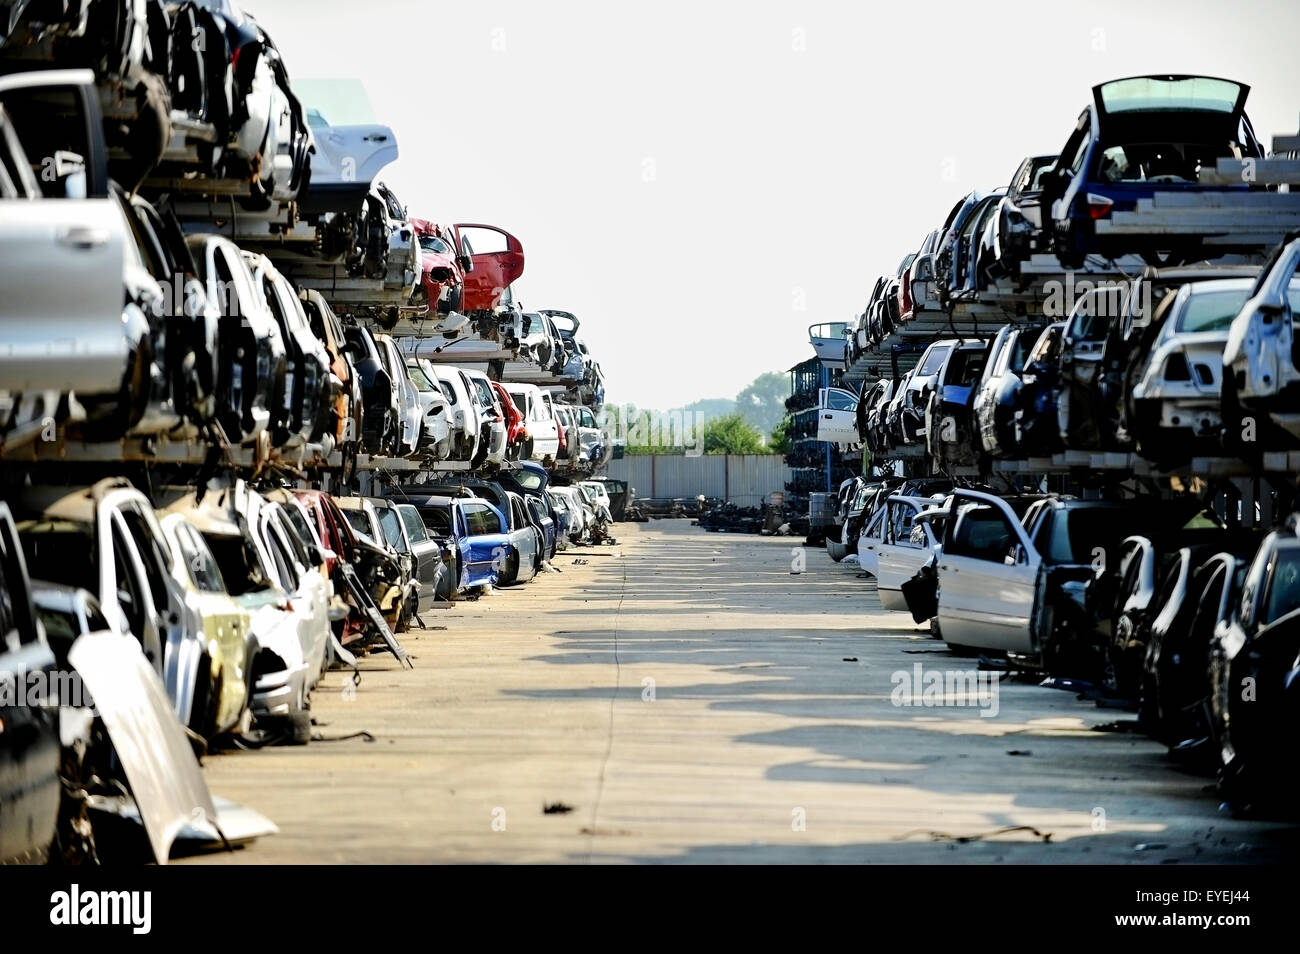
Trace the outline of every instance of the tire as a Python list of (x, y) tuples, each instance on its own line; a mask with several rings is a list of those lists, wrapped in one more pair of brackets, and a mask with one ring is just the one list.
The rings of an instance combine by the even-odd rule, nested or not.
[(300, 711), (289, 716), (287, 722), (287, 744), (296, 745), (306, 745), (310, 742), (312, 726), (310, 712)]

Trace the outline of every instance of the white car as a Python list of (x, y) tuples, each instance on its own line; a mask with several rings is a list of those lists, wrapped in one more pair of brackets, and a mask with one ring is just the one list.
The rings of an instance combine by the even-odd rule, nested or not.
[(1262, 272), (1249, 298), (1231, 325), (1223, 354), (1225, 397), (1245, 411), (1257, 410), (1267, 414), (1271, 422), (1294, 438), (1300, 438), (1300, 402), (1296, 399), (1300, 386), (1300, 351), (1297, 347), (1297, 308), (1300, 304), (1300, 285), (1296, 280), (1300, 257), (1300, 239), (1295, 239), (1278, 250)]
[(201, 533), (217, 563), (231, 595), (249, 614), (251, 630), (258, 647), (251, 664), (253, 726), (267, 737), (287, 730), (290, 740), (303, 745), (310, 737), (309, 693), (323, 672), (330, 633), (329, 585), (291, 527), (279, 504), (273, 504), (238, 480), (234, 486), (210, 485), (200, 502), (192, 491), (183, 494), (163, 508), (166, 513), (179, 513)]
[(408, 378), (415, 389), (422, 420), (420, 450), (436, 460), (443, 460), (452, 456), (452, 426), (447, 398), (434, 375), (426, 371), (419, 359), (408, 355), (405, 359)]
[(883, 543), (887, 509), (881, 505), (865, 523), (859, 537), (857, 549), (860, 569), (874, 576), (878, 576), (880, 551)]
[(458, 368), (447, 365), (436, 365), (426, 359), (416, 358), (422, 370), (439, 383), (446, 398), (451, 427), (452, 460), (475, 461), (479, 456), (483, 421), (480, 416), (478, 396), (472, 392), (470, 384)]
[(1221, 405), (1223, 354), (1231, 326), (1250, 293), (1252, 283), (1250, 279), (1233, 278), (1188, 283), (1159, 305), (1156, 318), (1163, 321), (1130, 394), (1133, 410), (1130, 426), (1143, 451), (1159, 456), (1182, 445), (1185, 449), (1198, 440), (1212, 442), (1216, 451), (1222, 424)]
[(576, 487), (565, 487), (549, 486), (548, 492), (563, 498), (567, 503), (571, 516), (571, 523), (569, 529), (569, 537), (571, 542), (576, 543), (580, 542), (588, 535), (590, 528), (595, 524), (595, 515), (587, 498)]
[(507, 427), (505, 417), (488, 377), (481, 371), (461, 369), (461, 373), (467, 381), (478, 404), (481, 426), (481, 441), (486, 441), (486, 454), (479, 448), (484, 461), (500, 465), (505, 461), (507, 442)]
[(888, 498), (882, 525), (884, 534), (879, 546), (878, 567), (876, 574), (879, 598), (883, 608), (891, 610), (906, 610), (907, 604), (901, 590), (902, 584), (909, 580), (941, 550), (931, 520), (916, 520), (918, 516), (936, 503), (932, 498), (895, 495)]
[(504, 386), (524, 416), (526, 435), (523, 457), (543, 463), (555, 461), (559, 447), (559, 427), (548, 395), (534, 384), (509, 383)]
[(188, 726), (196, 698), (210, 696), (213, 673), (202, 664), (206, 656), (203, 621), (194, 607), (186, 603), (184, 587), (171, 576), (172, 556), (150, 500), (121, 478), (107, 478), (87, 488), (30, 488), (15, 503), (17, 526), (32, 577), (77, 585), (94, 594), (112, 631), (134, 636), (166, 687), (178, 719)]
[[(75, 390), (82, 395), (117, 397), (131, 378), (131, 365), (142, 361), (139, 345), (148, 337), (148, 317), (134, 304), (143, 283), (153, 285), (151, 298), (161, 295), (137, 259), (118, 200), (111, 194), (101, 138), (95, 129), (90, 140), (64, 137), (56, 129), (77, 124), (49, 124), (45, 118), (54, 111), (87, 117), (98, 114), (93, 74), (87, 70), (25, 71), (0, 77), (0, 190), (0, 323), (4, 333), (0, 355), (0, 428), (10, 432), (9, 443), (35, 437), (59, 406), (59, 394)], [(132, 293), (124, 310), (124, 283)]]
[(410, 457), (418, 455), (421, 444), (424, 405), (408, 372), (406, 359), (400, 352), (392, 337), (386, 334), (374, 334), (381, 362), (397, 386), (398, 394), (398, 456)]

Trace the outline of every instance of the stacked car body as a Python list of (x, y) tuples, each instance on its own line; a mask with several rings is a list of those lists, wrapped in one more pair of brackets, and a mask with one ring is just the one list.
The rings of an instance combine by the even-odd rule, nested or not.
[[(870, 304), (845, 341), (843, 382), (819, 396), (819, 440), (864, 448), (862, 475), (840, 484), (840, 533), (826, 544), (836, 562), (855, 554), (885, 609), (907, 611), (958, 655), (980, 657), (983, 667), (1035, 674), (1051, 685), (1138, 712), (1138, 723), (1185, 763), (1217, 772), (1221, 793), (1238, 809), (1293, 812), (1298, 779), (1290, 743), (1300, 711), (1300, 545), (1295, 474), (1300, 467), (1300, 274), (1300, 210), (1281, 185), (1292, 185), (1294, 163), (1266, 158), (1243, 111), (1247, 87), (1210, 77), (1148, 76), (1101, 83), (1058, 154), (1025, 157), (1005, 188), (967, 193), (896, 271), (876, 279)], [(1224, 169), (1258, 167), (1269, 175), (1228, 175)]]
[(0, 693), (0, 859), (94, 858), (94, 817), (135, 817), (161, 863), (180, 834), (220, 843), (224, 834), (195, 757), (213, 748), (309, 742), (312, 693), (329, 667), (355, 667), (358, 654), (383, 651), (410, 665), (397, 635), (455, 599), (534, 579), (562, 548), (606, 542), (612, 517), (603, 484), (588, 485), (612, 451), (598, 424), (605, 382), (568, 311), (523, 312), (511, 287), (524, 270), (523, 243), (498, 227), (415, 217), (376, 176), (398, 155), (394, 131), (383, 125), (333, 126), (317, 106), (300, 103), (276, 45), (255, 20), (226, 0), (92, 0), (80, 4), (10, 3), (0, 28), (0, 357), (0, 551), (5, 595), (0, 673), (74, 671), (94, 692), (94, 703), (69, 693), (27, 700)]

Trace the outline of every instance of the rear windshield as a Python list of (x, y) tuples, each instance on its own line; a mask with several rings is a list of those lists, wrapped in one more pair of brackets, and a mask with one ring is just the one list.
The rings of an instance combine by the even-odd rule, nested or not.
[(1164, 79), (1152, 77), (1133, 77), (1101, 84), (1100, 93), (1103, 108), (1109, 113), (1162, 110), (1193, 110), (1229, 113), (1233, 111), (1242, 89), (1241, 85), (1231, 81), (1207, 77), (1186, 77), (1174, 79)]

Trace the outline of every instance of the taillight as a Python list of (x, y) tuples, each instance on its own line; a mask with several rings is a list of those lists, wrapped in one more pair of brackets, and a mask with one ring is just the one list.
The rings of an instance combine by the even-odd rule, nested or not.
[(1108, 197), (1092, 193), (1088, 193), (1085, 198), (1085, 207), (1090, 218), (1094, 220), (1106, 217), (1110, 212), (1113, 206), (1113, 200)]

